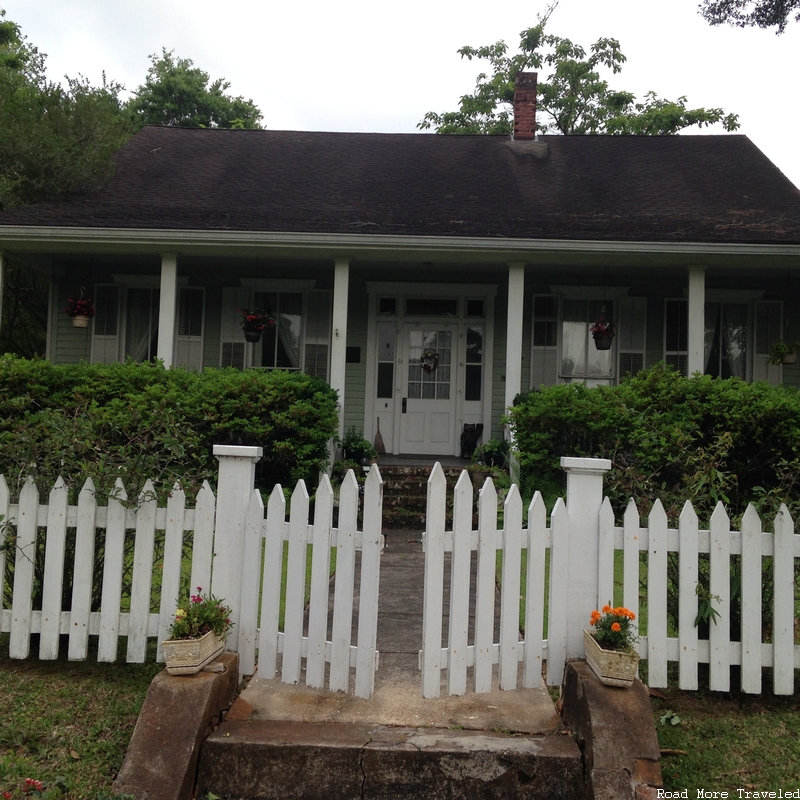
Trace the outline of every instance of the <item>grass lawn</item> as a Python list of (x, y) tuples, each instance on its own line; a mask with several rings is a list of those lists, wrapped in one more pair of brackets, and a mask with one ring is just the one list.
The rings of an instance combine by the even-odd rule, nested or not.
[[(0, 728), (0, 792), (11, 792), (14, 798), (24, 795), (13, 793), (29, 778), (41, 781), (52, 789), (43, 796), (97, 799), (112, 795), (112, 783), (121, 765), (150, 681), (164, 666), (151, 661), (144, 664), (99, 664), (94, 660), (70, 663), (64, 655), (56, 661), (39, 661), (36, 657), (21, 661), (8, 659), (8, 633), (0, 636), (0, 706), (3, 710)], [(66, 795), (55, 785), (58, 780), (68, 790)]]
[[(663, 690), (664, 698), (654, 697), (652, 703), (655, 724), (661, 750), (683, 751), (683, 754), (662, 755), (661, 765), (665, 788), (671, 791), (688, 790), (688, 797), (696, 797), (698, 789), (729, 792), (729, 797), (739, 797), (738, 789), (749, 791), (800, 791), (800, 692), (788, 697), (776, 697), (768, 693), (759, 696), (743, 695), (737, 699), (725, 694), (705, 691), (683, 692), (679, 690)], [(670, 711), (681, 720), (677, 725), (671, 724), (671, 717), (662, 724), (660, 719)]]

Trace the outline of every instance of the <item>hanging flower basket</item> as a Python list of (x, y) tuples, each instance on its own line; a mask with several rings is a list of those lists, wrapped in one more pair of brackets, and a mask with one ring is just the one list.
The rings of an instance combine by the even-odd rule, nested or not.
[(96, 310), (90, 298), (84, 298), (84, 290), (82, 287), (79, 299), (72, 298), (68, 298), (67, 304), (65, 311), (68, 317), (72, 318), (73, 327), (80, 328), (87, 328), (90, 320), (95, 315)]
[(589, 331), (593, 338), (597, 350), (610, 350), (612, 346), (613, 338), (615, 334), (615, 327), (613, 322), (606, 322), (602, 316), (597, 321), (591, 325)]
[(263, 332), (267, 327), (275, 324), (274, 320), (265, 310), (258, 310), (240, 309), (241, 325), (246, 341), (251, 342), (258, 342)]

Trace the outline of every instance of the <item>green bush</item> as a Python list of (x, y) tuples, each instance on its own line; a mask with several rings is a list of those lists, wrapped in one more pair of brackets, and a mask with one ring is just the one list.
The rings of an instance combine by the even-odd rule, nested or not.
[(736, 379), (719, 380), (706, 376), (684, 377), (661, 364), (630, 377), (615, 387), (588, 388), (570, 383), (519, 396), (509, 415), (522, 470), (543, 478), (564, 480), (559, 461), (562, 456), (609, 458), (613, 464), (604, 485), (618, 516), (631, 496), (643, 514), (647, 514), (656, 498), (660, 498), (670, 518), (676, 520), (685, 501), (690, 500), (701, 518), (708, 518), (718, 500), (723, 502), (733, 518), (740, 516), (751, 501), (761, 513), (770, 516), (783, 501), (796, 511), (800, 508), (800, 398), (795, 391)]
[(302, 477), (313, 484), (328, 461), (327, 443), (337, 432), (337, 394), (323, 381), (296, 373), (221, 369), (199, 373), (165, 369), (159, 364), (53, 365), (48, 362), (0, 355), (0, 473), (4, 473), (15, 496), (28, 474), (33, 475), (41, 493), (47, 493), (61, 474), (75, 497), (88, 476), (93, 479), (100, 500), (113, 490), (115, 480), (121, 477), (130, 498), (135, 498), (148, 478), (153, 480), (160, 498), (167, 495), (176, 481), (192, 496), (206, 478), (213, 486), (218, 466), (212, 452), (213, 444), (261, 445), (265, 452), (256, 469), (257, 486), (267, 492), (277, 483), (292, 485)]

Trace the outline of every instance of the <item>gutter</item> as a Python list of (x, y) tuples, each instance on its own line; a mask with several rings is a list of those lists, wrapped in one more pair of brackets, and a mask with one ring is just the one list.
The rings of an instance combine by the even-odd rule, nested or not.
[(449, 257), (478, 261), (541, 260), (536, 256), (564, 254), (585, 254), (654, 255), (737, 258), (750, 256), (800, 258), (800, 244), (780, 244), (618, 241), (529, 239), (438, 236), (185, 230), (134, 230), (127, 228), (107, 228), (0, 225), (0, 248), (20, 252), (84, 252), (88, 250), (115, 252), (160, 253), (166, 249), (189, 255), (266, 251), (273, 255), (292, 254), (323, 258), (339, 257), (419, 260), (422, 255), (444, 261)]

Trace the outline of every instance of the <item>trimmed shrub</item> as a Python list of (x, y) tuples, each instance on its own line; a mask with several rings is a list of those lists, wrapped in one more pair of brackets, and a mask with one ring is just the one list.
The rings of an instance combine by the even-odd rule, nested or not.
[(624, 380), (619, 386), (590, 388), (570, 383), (520, 395), (509, 414), (522, 470), (542, 478), (563, 480), (560, 456), (603, 457), (612, 460), (612, 469), (604, 484), (618, 516), (631, 497), (644, 515), (659, 497), (671, 519), (676, 520), (685, 501), (690, 500), (701, 517), (710, 515), (718, 500), (724, 503), (733, 518), (740, 516), (751, 501), (763, 515), (773, 514), (781, 501), (800, 510), (800, 396), (793, 390), (734, 379), (721, 380), (705, 376), (684, 377), (661, 364)]
[(0, 356), (0, 468), (15, 495), (29, 473), (36, 479), (40, 492), (47, 494), (60, 474), (76, 497), (87, 476), (93, 478), (100, 501), (107, 496), (119, 476), (132, 500), (148, 478), (153, 479), (160, 497), (166, 497), (176, 480), (192, 496), (206, 478), (213, 486), (218, 466), (212, 452), (213, 444), (262, 445), (264, 454), (257, 467), (257, 486), (267, 492), (277, 483), (292, 485), (302, 477), (314, 485), (320, 471), (328, 465), (328, 443), (337, 429), (337, 395), (324, 381), (296, 373), (220, 369), (200, 373), (165, 369), (159, 364), (68, 365), (59, 367), (42, 360), (29, 361), (10, 355)]

